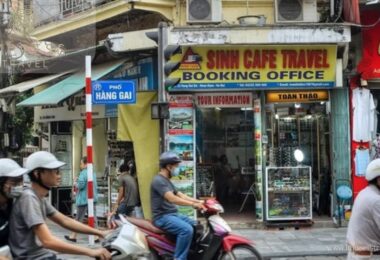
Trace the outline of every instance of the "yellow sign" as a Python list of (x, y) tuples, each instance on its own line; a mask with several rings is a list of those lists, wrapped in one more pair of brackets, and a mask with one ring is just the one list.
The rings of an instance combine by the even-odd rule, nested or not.
[(267, 102), (272, 103), (298, 103), (327, 101), (329, 99), (328, 92), (329, 91), (320, 90), (322, 91), (302, 91), (280, 92), (270, 92), (266, 93), (266, 98)]
[(286, 45), (266, 46), (256, 46), (203, 46), (183, 47), (183, 54), (173, 56), (172, 61), (177, 61), (181, 63), (179, 70), (175, 71), (170, 77), (177, 77), (181, 78), (180, 83), (172, 88), (174, 90), (240, 89), (297, 88), (329, 88), (334, 87), (335, 83), (336, 52), (337, 48), (335, 45), (303, 46)]

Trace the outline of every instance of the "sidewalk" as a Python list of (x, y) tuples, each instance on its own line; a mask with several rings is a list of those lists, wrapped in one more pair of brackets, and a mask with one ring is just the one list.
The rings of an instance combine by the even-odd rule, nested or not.
[[(261, 254), (267, 259), (292, 259), (299, 260), (303, 259), (318, 260), (322, 260), (345, 259), (346, 251), (346, 228), (305, 228), (297, 230), (289, 228), (285, 230), (272, 229), (272, 230), (237, 229), (233, 233), (243, 236), (255, 242), (256, 247)], [(52, 230), (53, 234), (64, 240), (64, 235), (70, 233), (57, 226), (55, 223), (49, 222), (49, 226)], [(88, 247), (88, 236), (78, 234), (78, 244), (84, 246)], [(61, 258), (68, 259), (90, 259), (92, 258), (84, 257), (65, 255), (60, 255)], [(101, 246), (96, 243), (95, 247)]]

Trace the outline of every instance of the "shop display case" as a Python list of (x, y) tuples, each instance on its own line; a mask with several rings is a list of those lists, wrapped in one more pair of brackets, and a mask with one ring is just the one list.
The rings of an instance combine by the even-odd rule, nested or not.
[(284, 220), (307, 220), (312, 219), (312, 204), (311, 167), (305, 166), (299, 166), (295, 167), (266, 167), (266, 218), (269, 221)]

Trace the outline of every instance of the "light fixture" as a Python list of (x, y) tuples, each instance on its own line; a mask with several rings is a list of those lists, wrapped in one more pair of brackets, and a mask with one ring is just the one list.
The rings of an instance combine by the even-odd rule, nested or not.
[(151, 105), (151, 119), (169, 119), (170, 116), (169, 111), (169, 103), (167, 102), (153, 102)]
[(217, 111), (223, 110), (219, 107), (215, 107), (215, 110), (219, 110)]
[(300, 163), (304, 160), (304, 154), (300, 149), (296, 149), (294, 152), (294, 157), (297, 162)]
[(294, 106), (296, 108), (300, 108), (301, 106), (301, 104), (299, 103), (295, 103)]
[(368, 0), (370, 1), (367, 0), (366, 5), (369, 5), (376, 4), (380, 3), (380, 0)]
[(275, 117), (275, 119), (279, 119), (279, 116), (276, 112)]
[(326, 103), (323, 101), (319, 103), (322, 105), (324, 105)]
[(251, 107), (243, 107), (242, 106), (241, 111), (251, 111), (254, 109)]

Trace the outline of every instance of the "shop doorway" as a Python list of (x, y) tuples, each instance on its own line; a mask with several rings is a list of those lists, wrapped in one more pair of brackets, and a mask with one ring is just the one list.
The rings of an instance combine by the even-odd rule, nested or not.
[[(331, 199), (330, 195), (331, 191), (332, 181), (330, 157), (330, 145), (329, 122), (327, 111), (326, 102), (316, 102), (314, 103), (271, 103), (266, 105), (266, 133), (267, 141), (264, 147), (266, 162), (266, 166), (276, 172), (276, 176), (269, 176), (266, 189), (268, 198), (266, 207), (268, 218), (290, 220), (307, 216), (313, 216), (313, 218), (320, 216), (327, 216), (331, 214)], [(293, 178), (291, 174), (287, 174), (287, 168), (295, 168), (310, 167), (310, 175), (301, 180), (301, 177)], [(302, 151), (304, 158), (302, 162), (297, 162), (294, 156), (294, 151), (298, 149)], [(284, 171), (283, 174), (278, 172)]]
[[(196, 177), (197, 197), (204, 197), (215, 196), (222, 204), (225, 210), (224, 217), (229, 221), (235, 221), (252, 222), (255, 218), (255, 194), (253, 188), (255, 179), (254, 142), (254, 116), (251, 108), (196, 108), (196, 136), (197, 172)], [(242, 220), (246, 217), (246, 221)]]

